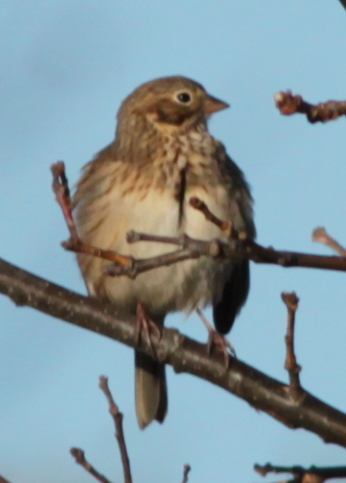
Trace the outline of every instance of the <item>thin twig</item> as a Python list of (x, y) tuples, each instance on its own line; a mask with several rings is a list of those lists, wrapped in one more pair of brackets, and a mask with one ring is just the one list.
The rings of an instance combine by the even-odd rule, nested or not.
[(341, 271), (346, 271), (346, 257), (316, 255), (297, 252), (281, 251), (274, 250), (273, 248), (266, 248), (249, 239), (237, 240), (235, 245), (226, 243), (219, 240), (203, 241), (190, 238), (185, 235), (181, 237), (164, 237), (139, 233), (131, 230), (129, 238), (131, 244), (140, 241), (154, 241), (161, 243), (177, 245), (184, 248), (161, 256), (146, 259), (134, 260), (133, 271), (127, 268), (117, 267), (112, 273), (116, 275), (127, 275), (131, 272), (131, 278), (139, 274), (139, 273), (187, 259), (197, 258), (201, 256), (224, 259), (234, 258), (247, 259), (259, 264), (270, 264), (279, 265), (287, 268), (294, 267), (316, 268), (321, 269)]
[(111, 481), (109, 480), (103, 475), (98, 472), (85, 458), (84, 451), (78, 448), (71, 448), (70, 451), (71, 455), (75, 458), (76, 463), (80, 465), (96, 479), (100, 482), (103, 483), (111, 483)]
[(285, 92), (279, 92), (274, 97), (275, 103), (281, 114), (286, 115), (291, 115), (297, 113), (305, 114), (310, 123), (322, 122), (324, 123), (346, 115), (346, 101), (328, 101), (314, 105), (307, 102), (299, 95), (293, 95), (291, 91), (289, 90)]
[(346, 249), (341, 245), (334, 239), (329, 235), (324, 227), (318, 227), (313, 231), (312, 238), (313, 241), (318, 242), (327, 246), (336, 252), (342, 257), (346, 257)]
[(188, 481), (188, 475), (191, 469), (190, 465), (187, 464), (185, 465), (184, 466), (183, 479), (182, 483), (187, 483)]
[(115, 403), (111, 393), (108, 386), (108, 378), (104, 376), (100, 376), (99, 381), (99, 386), (105, 395), (107, 399), (109, 406), (109, 411), (114, 421), (115, 427), (115, 434), (119, 447), (123, 467), (125, 483), (132, 483), (132, 478), (131, 474), (130, 463), (126, 446), (124, 433), (123, 428), (123, 414), (120, 412), (118, 407)]
[(283, 301), (287, 307), (288, 313), (287, 332), (285, 337), (286, 347), (286, 356), (285, 369), (288, 370), (290, 383), (289, 388), (293, 396), (296, 397), (302, 392), (301, 389), (299, 377), (299, 373), (302, 367), (297, 364), (294, 348), (294, 336), (295, 314), (297, 310), (298, 306), (299, 300), (296, 294), (293, 292), (291, 293), (282, 293), (281, 296)]
[(225, 234), (230, 238), (236, 238), (238, 234), (237, 233), (232, 224), (225, 221), (223, 221), (218, 218), (209, 210), (207, 206), (203, 201), (196, 197), (192, 197), (189, 201), (190, 205), (197, 210), (203, 213), (206, 219), (211, 222), (215, 225)]
[(52, 187), (54, 192), (56, 196), (56, 200), (61, 208), (67, 225), (70, 233), (71, 239), (76, 242), (79, 238), (78, 237), (77, 230), (73, 219), (72, 212), (72, 208), (70, 196), (70, 192), (68, 184), (68, 180), (66, 176), (64, 163), (65, 162), (61, 161), (56, 163), (51, 166), (51, 171), (53, 175), (53, 183)]
[(341, 478), (346, 478), (346, 466), (334, 467), (318, 467), (312, 466), (309, 468), (304, 468), (300, 466), (278, 466), (268, 463), (264, 466), (256, 464), (254, 468), (261, 476), (265, 476), (269, 473), (273, 473), (277, 474), (286, 473), (292, 474), (297, 480), (303, 483), (315, 483), (324, 481), (328, 479)]
[(58, 202), (62, 210), (72, 238), (62, 244), (65, 249), (81, 253), (87, 253), (115, 263), (104, 268), (107, 274), (114, 276), (125, 275), (133, 279), (139, 274), (160, 267), (203, 256), (223, 259), (236, 258), (252, 260), (256, 263), (276, 264), (287, 267), (302, 267), (346, 271), (346, 257), (332, 257), (306, 254), (297, 252), (277, 251), (271, 248), (266, 248), (249, 239), (244, 232), (237, 232), (230, 224), (219, 219), (213, 215), (205, 204), (197, 198), (193, 198), (189, 201), (193, 207), (203, 213), (206, 218), (217, 226), (232, 239), (230, 243), (225, 243), (215, 239), (210, 241), (195, 240), (184, 234), (178, 237), (163, 237), (150, 234), (138, 233), (132, 230), (127, 235), (128, 243), (151, 241), (179, 246), (178, 250), (163, 255), (145, 259), (135, 259), (109, 250), (105, 250), (85, 244), (78, 238), (77, 230), (71, 212), (71, 204), (67, 180), (63, 163), (59, 162), (52, 166), (53, 178), (53, 188)]
[(88, 254), (99, 257), (118, 264), (122, 266), (126, 269), (130, 269), (133, 263), (132, 257), (125, 256), (109, 250), (105, 250), (83, 243), (78, 236), (77, 228), (74, 221), (72, 213), (72, 205), (70, 196), (70, 192), (66, 175), (64, 162), (60, 161), (52, 165), (51, 169), (53, 176), (53, 190), (56, 196), (56, 199), (62, 211), (68, 228), (70, 233), (70, 239), (62, 243), (63, 248), (70, 251)]
[(131, 273), (132, 267), (136, 261), (131, 257), (122, 255), (114, 251), (110, 250), (104, 250), (97, 247), (86, 244), (79, 239), (75, 240), (71, 238), (61, 243), (62, 247), (67, 250), (72, 252), (88, 254), (92, 255), (117, 264), (122, 267), (125, 272)]
[(250, 244), (252, 242), (248, 237), (247, 233), (244, 231), (238, 231), (234, 228), (232, 223), (222, 220), (217, 217), (210, 211), (208, 207), (203, 201), (196, 197), (192, 197), (189, 201), (190, 205), (194, 208), (202, 213), (208, 221), (212, 222), (215, 225), (230, 239), (241, 241), (248, 240)]
[(199, 253), (195, 253), (189, 249), (181, 249), (167, 254), (145, 259), (131, 259), (131, 265), (126, 266), (118, 264), (112, 264), (105, 266), (104, 271), (111, 276), (116, 276), (125, 275), (132, 279), (136, 278), (139, 274), (159, 267), (172, 265), (185, 260), (189, 260), (200, 257)]

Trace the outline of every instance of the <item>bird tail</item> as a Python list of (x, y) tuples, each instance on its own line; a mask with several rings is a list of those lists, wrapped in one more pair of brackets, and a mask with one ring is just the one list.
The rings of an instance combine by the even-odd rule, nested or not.
[(140, 428), (143, 429), (154, 420), (162, 423), (166, 415), (168, 402), (167, 395), (167, 389), (165, 371), (165, 367), (161, 364), (149, 356), (136, 350), (135, 352), (135, 391), (137, 420)]

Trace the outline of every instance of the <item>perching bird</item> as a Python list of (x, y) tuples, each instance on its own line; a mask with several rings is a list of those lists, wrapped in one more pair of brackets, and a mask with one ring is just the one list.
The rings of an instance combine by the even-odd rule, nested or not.
[[(227, 154), (224, 146), (208, 133), (207, 122), (210, 115), (228, 107), (226, 103), (208, 94), (203, 86), (185, 77), (175, 76), (159, 79), (143, 84), (124, 100), (119, 110), (115, 140), (103, 150), (85, 167), (74, 197), (74, 213), (80, 238), (85, 243), (138, 258), (146, 258), (173, 251), (173, 246), (152, 242), (126, 243), (126, 233), (132, 229), (149, 234), (175, 237), (184, 233), (196, 239), (209, 240), (216, 238), (226, 240), (220, 229), (189, 204), (190, 198), (197, 197), (204, 202), (212, 213), (222, 220), (232, 222), (235, 229), (246, 232), (250, 238), (255, 237), (251, 194), (242, 172)], [(226, 334), (231, 328), (235, 318), (246, 300), (249, 288), (249, 265), (247, 260), (219, 260), (203, 257), (151, 270), (132, 279), (125, 276), (111, 277), (105, 274), (104, 267), (108, 262), (90, 255), (78, 254), (78, 261), (90, 295), (108, 300), (134, 314), (139, 303), (156, 324), (162, 327), (166, 314), (176, 311), (191, 312), (212, 303), (215, 328), (221, 334)], [(139, 426), (144, 429), (152, 420), (163, 421), (167, 411), (167, 393), (164, 367), (151, 357), (136, 350), (135, 354), (136, 374), (136, 409)]]

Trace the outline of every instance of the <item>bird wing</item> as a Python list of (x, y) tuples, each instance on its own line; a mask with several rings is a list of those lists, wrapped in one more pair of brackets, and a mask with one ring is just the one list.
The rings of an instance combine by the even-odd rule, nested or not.
[[(224, 286), (223, 292), (220, 300), (214, 302), (213, 307), (213, 313), (214, 323), (217, 331), (222, 334), (228, 333), (232, 327), (235, 318), (244, 304), (248, 296), (250, 281), (249, 264), (249, 260), (237, 260), (232, 262), (230, 273), (230, 277)], [(230, 212), (236, 212), (240, 217), (242, 225), (240, 229), (245, 231), (250, 238), (255, 238), (256, 232), (253, 217), (253, 210), (252, 206), (253, 202), (249, 187), (240, 168), (227, 156), (226, 161), (223, 165), (223, 173), (228, 181), (229, 198), (233, 208)], [(232, 222), (233, 220), (226, 220)]]
[[(72, 201), (73, 215), (76, 223), (78, 234), (82, 241), (87, 244), (98, 247), (108, 249), (109, 238), (113, 236), (115, 230), (107, 223), (109, 218), (109, 204), (107, 195), (111, 191), (121, 175), (124, 168), (126, 169), (125, 163), (117, 159), (117, 150), (116, 143), (112, 143), (97, 154), (94, 159), (84, 166), (82, 175), (76, 186), (76, 189)], [(92, 255), (88, 255), (77, 253), (77, 260), (90, 295), (96, 295), (102, 298), (106, 295), (103, 292), (103, 280), (105, 277), (102, 268), (106, 261)]]

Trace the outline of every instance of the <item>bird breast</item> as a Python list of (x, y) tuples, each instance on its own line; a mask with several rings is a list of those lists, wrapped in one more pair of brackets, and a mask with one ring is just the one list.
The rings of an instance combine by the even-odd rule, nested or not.
[[(94, 196), (94, 202), (87, 208), (95, 213), (102, 212), (102, 220), (92, 226), (90, 220), (80, 225), (82, 239), (88, 243), (138, 258), (146, 258), (164, 254), (176, 250), (177, 246), (150, 242), (127, 243), (126, 234), (130, 229), (149, 234), (176, 237), (184, 233), (193, 238), (204, 240), (223, 237), (221, 231), (190, 205), (189, 201), (191, 197), (199, 197), (217, 217), (227, 220), (230, 216), (230, 200), (225, 184), (221, 182), (218, 161), (214, 156), (215, 150), (211, 144), (203, 140), (202, 134), (196, 133), (191, 137), (180, 137), (178, 142), (167, 140), (159, 156), (150, 164), (112, 162), (106, 163), (100, 168), (98, 192)], [(213, 300), (221, 297), (223, 286), (230, 274), (231, 266), (221, 262), (203, 257), (196, 260), (189, 260), (141, 274), (133, 281), (124, 276), (115, 278), (105, 276), (103, 268), (106, 262), (91, 257), (80, 255), (80, 264), (90, 292), (96, 295), (102, 295), (128, 310), (134, 311), (138, 302), (142, 303), (148, 312), (154, 316), (177, 310), (193, 311), (197, 306), (204, 306)]]

